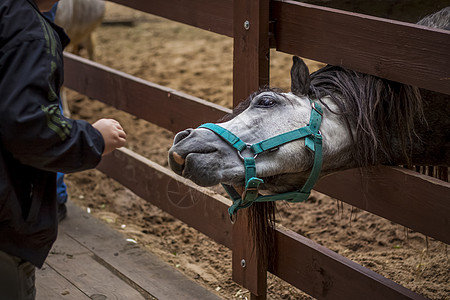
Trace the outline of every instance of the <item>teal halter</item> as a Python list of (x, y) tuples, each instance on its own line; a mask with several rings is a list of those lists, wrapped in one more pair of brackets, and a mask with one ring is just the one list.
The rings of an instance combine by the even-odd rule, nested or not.
[[(254, 144), (247, 144), (231, 132), (224, 128), (218, 125), (210, 123), (204, 124), (198, 127), (209, 129), (215, 133), (237, 150), (240, 158), (244, 161), (245, 173), (245, 189), (242, 196), (230, 185), (221, 184), (234, 202), (228, 210), (231, 220), (239, 209), (248, 207), (255, 202), (264, 202), (280, 200), (284, 200), (290, 202), (304, 202), (308, 197), (319, 176), (322, 164), (322, 136), (319, 129), (322, 119), (323, 112), (321, 106), (316, 102), (311, 102), (312, 109), (309, 123), (307, 126), (275, 136)], [(256, 177), (256, 169), (255, 160), (258, 155), (264, 152), (276, 150), (280, 146), (289, 142), (305, 138), (305, 146), (314, 153), (314, 163), (309, 177), (303, 187), (293, 192), (288, 192), (280, 194), (262, 196), (258, 194), (258, 189), (263, 180)], [(252, 150), (254, 157), (243, 157), (242, 151), (246, 149)]]

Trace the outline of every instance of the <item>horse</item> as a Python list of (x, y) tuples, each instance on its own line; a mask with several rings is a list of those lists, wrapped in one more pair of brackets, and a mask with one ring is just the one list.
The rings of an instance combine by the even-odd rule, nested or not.
[(71, 48), (71, 52), (78, 55), (83, 46), (87, 50), (89, 59), (93, 60), (95, 56), (94, 48), (93, 31), (102, 23), (105, 12), (105, 2), (101, 0), (61, 0), (58, 4), (55, 17), (55, 23), (64, 29), (71, 40), (69, 47)]
[[(272, 88), (265, 88), (256, 92), (237, 107), (227, 120), (216, 124), (240, 138), (246, 144), (251, 145), (278, 135), (306, 126), (310, 120), (312, 108), (311, 103), (318, 103), (324, 108), (320, 130), (323, 141), (323, 160), (320, 176), (351, 168), (381, 164), (394, 165), (438, 165), (447, 166), (449, 162), (449, 96), (431, 92), (337, 66), (327, 66), (310, 75), (307, 66), (300, 58), (294, 56), (291, 71), (291, 92), (286, 93)], [(245, 177), (242, 155), (219, 135), (207, 128), (201, 127), (196, 129), (188, 129), (177, 134), (169, 153), (169, 164), (173, 171), (191, 180), (201, 186), (211, 186), (221, 183), (242, 187)], [(313, 164), (313, 155), (300, 139), (276, 147), (269, 152), (259, 154), (256, 160), (256, 175), (264, 181), (259, 188), (264, 193), (280, 193), (294, 190), (307, 179)], [(450, 25), (450, 6), (433, 15), (444, 17), (445, 21), (436, 22), (436, 18), (426, 17), (419, 24), (440, 24), (444, 29)]]
[[(229, 211), (231, 217), (239, 209), (250, 206), (250, 222), (261, 223), (258, 228), (266, 228), (274, 222), (274, 200), (286, 200), (292, 202), (304, 201), (317, 180), (332, 173), (348, 169), (382, 164), (387, 165), (433, 165), (448, 166), (450, 161), (450, 105), (450, 96), (433, 92), (340, 67), (329, 65), (311, 74), (301, 58), (294, 56), (291, 71), (291, 92), (284, 92), (275, 88), (264, 87), (251, 95), (234, 110), (232, 114), (215, 124), (206, 124), (194, 129), (188, 129), (177, 133), (168, 154), (169, 167), (176, 173), (201, 186), (213, 186), (221, 182), (234, 202)], [(439, 14), (446, 17), (447, 22), (436, 22), (432, 17), (433, 23), (448, 27), (450, 7)], [(255, 235), (263, 235), (258, 243), (267, 237), (256, 229)]]
[[(55, 24), (63, 28), (71, 40), (67, 48), (71, 52), (78, 55), (82, 48), (86, 48), (89, 59), (94, 60), (95, 56), (95, 46), (93, 36), (94, 30), (102, 23), (105, 12), (105, 3), (101, 0), (60, 0), (58, 4), (55, 16)], [(62, 86), (61, 93), (61, 100), (64, 116), (69, 117), (71, 115), (67, 100), (66, 89)]]
[[(291, 92), (285, 93), (275, 89), (266, 88), (254, 93), (233, 112), (228, 121), (217, 124), (223, 128), (233, 133), (246, 143), (251, 145), (275, 136), (306, 126), (309, 121), (312, 108), (311, 103), (319, 102), (323, 108), (323, 119), (320, 129), (323, 141), (321, 176), (351, 168), (381, 164), (396, 165), (448, 165), (450, 160), (449, 149), (449, 139), (450, 129), (448, 96), (441, 95), (430, 100), (431, 96), (413, 87), (335, 66), (327, 66), (310, 75), (307, 67), (300, 58), (294, 57), (291, 72)], [(173, 171), (193, 181), (200, 186), (211, 186), (221, 183), (237, 186), (243, 186), (245, 174), (242, 158), (239, 153), (219, 136), (207, 128), (200, 127), (196, 129), (188, 129), (177, 134), (174, 139), (174, 143), (169, 152), (169, 164)], [(303, 140), (296, 140), (278, 147), (273, 151), (263, 153), (256, 158), (256, 175), (264, 181), (260, 187), (262, 192), (281, 193), (294, 190), (304, 183), (308, 177), (313, 164), (313, 154), (305, 146)]]

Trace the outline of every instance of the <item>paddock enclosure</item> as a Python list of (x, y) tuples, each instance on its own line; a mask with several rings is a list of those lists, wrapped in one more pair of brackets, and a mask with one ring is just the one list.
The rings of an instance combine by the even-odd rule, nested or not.
[[(233, 44), (232, 63), (233, 107), (260, 86), (269, 83), (269, 64), (273, 51), (291, 54), (364, 72), (446, 94), (450, 94), (449, 73), (450, 34), (442, 30), (431, 30), (416, 25), (290, 1), (113, 1), (120, 4), (228, 37)], [(232, 249), (233, 280), (251, 292), (253, 299), (266, 298), (267, 285), (266, 264), (252, 254), (245, 222), (245, 213), (240, 213), (237, 224), (231, 225), (226, 211), (230, 201), (214, 191), (201, 188), (175, 175), (162, 166), (128, 149), (121, 149), (105, 157), (98, 169), (144, 199), (226, 247)], [(319, 182), (317, 190), (358, 208), (375, 214), (447, 244), (450, 239), (449, 183), (410, 170), (381, 166), (368, 169), (363, 177), (356, 169), (342, 172)], [(231, 109), (142, 79), (66, 53), (65, 60), (65, 85), (69, 88), (173, 132), (217, 120)], [(281, 227), (276, 230), (277, 238), (275, 264), (268, 266), (268, 271), (315, 298), (322, 299), (358, 299), (364, 297), (376, 299), (420, 298), (421, 296), (370, 270), (290, 230)], [(448, 170), (440, 168), (444, 175)]]

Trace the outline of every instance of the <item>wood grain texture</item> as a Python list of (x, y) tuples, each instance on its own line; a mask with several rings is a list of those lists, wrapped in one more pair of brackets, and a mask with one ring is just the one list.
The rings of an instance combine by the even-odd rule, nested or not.
[(355, 299), (377, 300), (382, 299), (425, 299), (424, 297), (411, 291), (380, 275), (292, 231), (280, 228), (277, 231), (277, 251), (276, 264), (269, 270), (276, 275), (317, 299), (340, 299), (344, 300)]
[(65, 75), (65, 86), (100, 101), (174, 132), (180, 131), (192, 127), (196, 127), (204, 123), (216, 121), (232, 111), (223, 107), (169, 88), (158, 85), (113, 69), (69, 53), (64, 53)]
[(114, 2), (136, 9), (163, 17), (168, 19), (186, 24), (224, 35), (231, 36), (233, 32), (232, 25), (233, 18), (232, 11), (233, 0), (191, 0), (187, 1), (179, 0), (154, 0), (150, 1), (130, 0), (111, 0)]
[(285, 1), (277, 0), (272, 2), (272, 17), (275, 22), (276, 50), (343, 67), (395, 81), (443, 93), (450, 94), (450, 31), (427, 28), (423, 26), (359, 14), (292, 1)]
[(108, 297), (104, 299), (145, 299), (139, 292), (122, 280), (95, 259), (92, 253), (65, 234), (60, 234), (59, 238), (59, 242), (52, 250), (53, 255), (49, 256), (46, 262), (51, 268), (55, 270), (80, 290), (91, 298), (94, 295), (102, 295)]
[[(219, 300), (218, 296), (202, 287), (187, 277), (182, 274), (172, 266), (162, 261), (156, 256), (140, 245), (127, 241), (125, 235), (110, 228), (105, 224), (74, 205), (69, 205), (69, 216), (63, 229), (66, 234), (76, 241), (90, 250), (96, 261), (118, 276), (123, 281), (138, 291), (148, 299), (153, 299), (153, 296), (158, 299), (200, 299)], [(133, 298), (123, 298), (126, 299), (135, 299)]]
[(375, 214), (444, 242), (450, 245), (450, 183), (446, 182), (402, 168), (381, 166), (362, 169), (353, 169), (336, 173), (321, 179), (314, 189), (352, 205)]
[(50, 265), (46, 264), (41, 268), (36, 270), (36, 299), (39, 300), (59, 299), (76, 300), (88, 300), (92, 298), (90, 298), (69, 281), (56, 272)]
[[(233, 16), (233, 35), (234, 39), (233, 64), (233, 106), (235, 107), (252, 93), (264, 86), (269, 84), (269, 60), (270, 56), (269, 35), (269, 0), (244, 0), (234, 1)], [(247, 289), (251, 292), (251, 299), (266, 299), (267, 287), (267, 262), (260, 257), (261, 251), (253, 246), (259, 247), (251, 233), (251, 229), (247, 210), (243, 210), (238, 215), (238, 219), (233, 228), (233, 245), (232, 252), (233, 280)], [(241, 263), (244, 259), (246, 267), (242, 267)]]

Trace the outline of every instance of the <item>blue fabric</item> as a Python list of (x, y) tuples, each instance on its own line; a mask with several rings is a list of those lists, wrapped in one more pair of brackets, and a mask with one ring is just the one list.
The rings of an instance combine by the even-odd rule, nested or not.
[(55, 16), (58, 3), (55, 3), (50, 11), (44, 12), (43, 15), (51, 21), (54, 22), (54, 20)]
[(58, 172), (57, 175), (57, 200), (58, 204), (62, 204), (67, 202), (68, 195), (67, 192), (67, 187), (65, 183), (64, 182), (64, 174)]
[[(66, 203), (67, 201), (68, 196), (67, 191), (67, 187), (65, 183), (64, 182), (64, 174), (59, 172), (57, 174), (57, 202), (60, 204)], [(54, 20), (58, 3), (55, 3), (50, 11), (46, 12), (42, 14), (51, 21), (54, 22)], [(61, 100), (60, 102), (60, 109), (62, 112)]]

